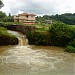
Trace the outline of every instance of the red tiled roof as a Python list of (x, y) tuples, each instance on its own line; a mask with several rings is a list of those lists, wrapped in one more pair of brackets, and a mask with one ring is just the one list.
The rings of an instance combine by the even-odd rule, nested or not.
[(32, 16), (37, 16), (35, 14), (31, 14), (23, 13), (21, 14), (17, 14), (20, 16), (27, 16), (25, 15)]
[(31, 16), (37, 16), (34, 14), (27, 14)]
[(17, 14), (20, 16), (24, 16), (29, 14), (26, 13), (21, 13), (23, 14)]

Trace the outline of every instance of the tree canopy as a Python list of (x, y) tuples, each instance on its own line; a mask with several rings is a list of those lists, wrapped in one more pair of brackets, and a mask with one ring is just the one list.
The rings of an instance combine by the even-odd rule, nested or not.
[(73, 28), (70, 26), (60, 22), (61, 23), (58, 22), (53, 24), (52, 24), (49, 30), (50, 36), (52, 42), (50, 42), (54, 45), (59, 46), (64, 46), (69, 45), (67, 44), (75, 38), (75, 37), (74, 33), (75, 35), (75, 28)]
[(58, 21), (61, 21), (65, 23), (66, 24), (75, 25), (75, 13), (71, 14), (73, 13), (66, 13), (64, 14), (58, 15), (58, 14), (51, 16), (52, 18)]
[(64, 13), (66, 14), (57, 15), (59, 14), (53, 15), (45, 15), (41, 17), (42, 16), (37, 16), (36, 18), (37, 22), (43, 23), (47, 23), (44, 21), (48, 20), (52, 20), (53, 22), (56, 21), (60, 21), (66, 24), (73, 25), (75, 25), (75, 13)]
[(3, 3), (2, 0), (0, 0), (0, 10), (4, 5)]
[(13, 22), (13, 16), (11, 16), (10, 12), (8, 16), (6, 15), (7, 14), (1, 11), (0, 12), (0, 22)]

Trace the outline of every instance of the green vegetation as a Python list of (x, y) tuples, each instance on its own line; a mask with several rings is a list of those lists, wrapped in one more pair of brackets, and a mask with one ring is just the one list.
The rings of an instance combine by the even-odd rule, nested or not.
[(35, 25), (36, 29), (36, 32), (48, 32), (50, 25), (44, 25), (46, 24), (40, 25), (41, 24), (37, 24)]
[(23, 25), (23, 23), (15, 22), (0, 22), (0, 26), (4, 26), (3, 27), (11, 25)]
[[(51, 46), (49, 45), (56, 46), (61, 46), (65, 47), (65, 51), (70, 52), (74, 52), (75, 44), (75, 40), (72, 39), (75, 39), (75, 34), (74, 36), (75, 32), (75, 28), (72, 28), (72, 27), (61, 22), (56, 22), (58, 23), (53, 23), (50, 27), (48, 31), (47, 32), (49, 33), (42, 33), (38, 32), (32, 33), (28, 33), (26, 34), (29, 41), (29, 44), (38, 45), (46, 45)], [(70, 46), (70, 47), (69, 48), (69, 46)], [(72, 49), (71, 50), (71, 48), (72, 48)]]
[(48, 32), (49, 28), (51, 25), (45, 24), (40, 25), (42, 24), (36, 24), (34, 25), (24, 25), (27, 26), (35, 26), (36, 30), (35, 32), (40, 32), (40, 33), (44, 32)]
[(14, 45), (18, 44), (18, 40), (15, 36), (8, 33), (6, 28), (0, 27), (0, 45)]
[(71, 14), (73, 13), (64, 13), (66, 14), (57, 15), (59, 14), (53, 15), (45, 15), (41, 17), (42, 16), (37, 16), (36, 19), (37, 21), (35, 22), (42, 24), (47, 24), (48, 23), (47, 20), (52, 20), (52, 22), (60, 21), (66, 24), (73, 25), (75, 25), (75, 13)]
[[(18, 25), (33, 26), (37, 27), (36, 28), (35, 32), (33, 33), (30, 32), (29, 34), (29, 32), (26, 34), (29, 41), (29, 44), (38, 45), (49, 45), (47, 46), (51, 45), (56, 46), (61, 46), (65, 47), (65, 51), (72, 53), (74, 52), (75, 54), (75, 42), (74, 38), (75, 40), (75, 34), (74, 36), (75, 32), (75, 25), (74, 27), (75, 23), (75, 12), (74, 14), (70, 13), (63, 14), (59, 15), (58, 14), (49, 16), (50, 15), (45, 15), (41, 17), (42, 16), (37, 16), (36, 19), (36, 24), (34, 25), (26, 25), (22, 23), (16, 22), (18, 23), (13, 22), (13, 16), (11, 16), (10, 12), (8, 16), (4, 13), (0, 11), (0, 26), (7, 27), (5, 26), (12, 25), (16, 25), (14, 24)], [(3, 29), (2, 27), (0, 30), (0, 40), (1, 38), (0, 42), (8, 45), (8, 44), (17, 44), (18, 42), (17, 38), (14, 36), (10, 35), (7, 33), (5, 28)], [(9, 43), (8, 42), (7, 40), (9, 39), (10, 37)], [(14, 43), (14, 39), (16, 40)], [(3, 40), (5, 41), (2, 41)]]
[(71, 28), (70, 26), (63, 23), (56, 23), (52, 25), (49, 30), (50, 36), (52, 42), (50, 42), (54, 45), (59, 46), (64, 46), (69, 45), (67, 44), (75, 38), (75, 37), (74, 33), (75, 35), (75, 28)]
[(3, 0), (0, 0), (0, 7), (1, 9), (4, 5), (2, 1)]
[(75, 53), (75, 47), (71, 46), (67, 46), (64, 51), (71, 53)]
[(50, 39), (48, 34), (40, 33), (27, 33), (26, 35), (29, 41), (29, 44), (34, 45), (49, 45), (50, 41), (49, 43), (49, 39)]
[(69, 45), (75, 47), (75, 37), (70, 43), (69, 41)]
[(13, 16), (11, 16), (10, 12), (8, 16), (6, 15), (7, 14), (1, 11), (0, 12), (0, 22), (13, 22)]
[(50, 17), (54, 19), (55, 19), (55, 20), (64, 22), (66, 24), (75, 25), (75, 13), (71, 14), (73, 13), (64, 13), (66, 14), (57, 15), (59, 14), (53, 15)]
[(75, 53), (75, 39), (70, 42), (69, 43), (67, 47), (66, 46), (65, 51), (72, 53)]
[[(2, 28), (5, 27), (6, 25), (10, 25), (3, 22), (13, 22), (13, 15), (12, 17), (10, 13), (9, 12), (9, 16), (5, 15), (7, 14), (1, 11), (0, 12), (0, 45), (14, 45), (18, 44), (18, 40), (15, 36), (8, 33), (6, 28)], [(4, 5), (2, 1), (3, 0), (0, 0), (0, 7), (1, 9)], [(2, 25), (3, 27), (1, 27)]]
[(72, 53), (75, 53), (75, 34), (74, 36), (75, 32), (75, 28), (70, 26), (63, 23), (56, 23), (52, 25), (49, 30), (50, 35), (51, 45), (60, 46), (64, 46), (65, 48), (65, 50), (64, 51)]
[(51, 16), (47, 15), (43, 15), (45, 16), (40, 17), (42, 16), (37, 16), (36, 18), (36, 22), (39, 24), (43, 25), (44, 24), (50, 25), (52, 22)]

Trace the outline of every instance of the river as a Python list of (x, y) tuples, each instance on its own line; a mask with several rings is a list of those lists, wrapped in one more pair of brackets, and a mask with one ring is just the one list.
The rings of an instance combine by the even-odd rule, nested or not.
[(69, 53), (62, 51), (65, 49), (61, 47), (49, 46), (40, 46), (28, 45), (28, 40), (27, 42), (26, 36), (25, 36), (22, 34), (17, 32), (11, 31), (8, 32), (10, 33), (17, 36), (19, 40), (19, 44), (15, 46), (13, 45), (12, 47), (11, 45), (7, 46), (0, 46), (0, 75), (75, 75), (75, 54), (71, 53)]

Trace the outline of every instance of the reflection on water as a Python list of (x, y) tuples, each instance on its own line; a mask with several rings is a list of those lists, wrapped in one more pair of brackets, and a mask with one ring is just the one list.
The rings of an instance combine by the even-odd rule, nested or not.
[(27, 45), (27, 40), (23, 38), (25, 38), (25, 36), (16, 32), (11, 32), (18, 37), (20, 42), (19, 41), (19, 45), (15, 46), (1, 46), (0, 49), (0, 75), (74, 75), (74, 64), (75, 66), (74, 62), (75, 62), (74, 60), (75, 54), (71, 54), (69, 53), (63, 52), (63, 48), (51, 46), (33, 46)]

